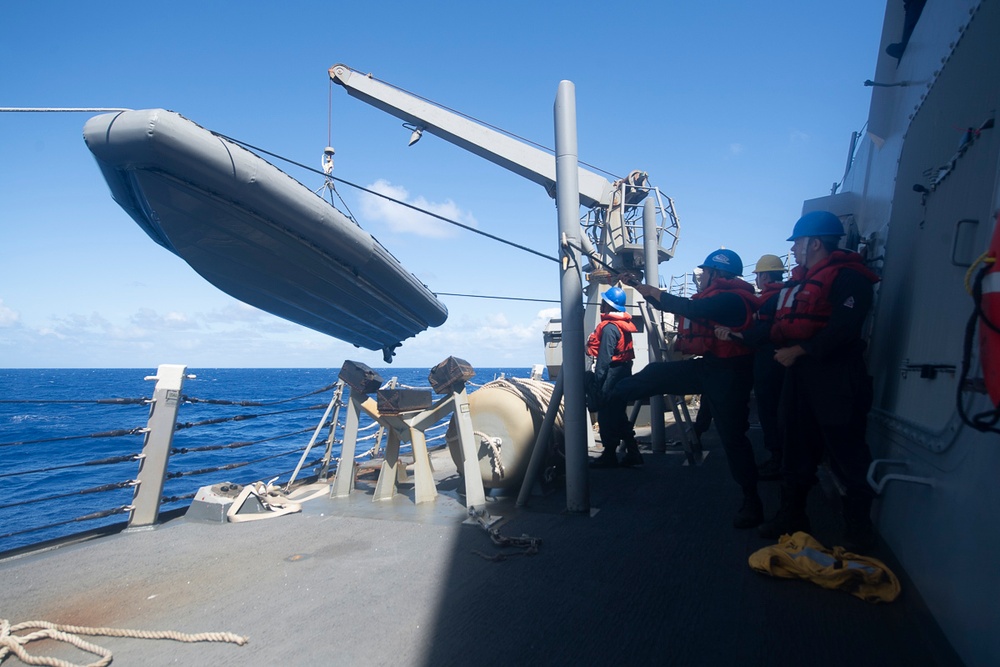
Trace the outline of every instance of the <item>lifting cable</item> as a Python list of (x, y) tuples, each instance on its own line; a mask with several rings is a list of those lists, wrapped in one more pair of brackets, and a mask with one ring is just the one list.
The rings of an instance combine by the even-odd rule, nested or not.
[[(339, 182), (365, 192), (385, 199), (453, 225), (551, 261), (558, 262), (558, 259), (527, 247), (477, 229), (432, 212), (393, 198), (311, 167), (248, 143), (241, 141), (218, 132), (210, 131), (213, 135), (249, 149), (265, 154), (316, 174), (332, 181)], [(0, 107), (0, 112), (118, 112), (131, 110), (124, 108), (20, 108)], [(331, 109), (332, 107), (332, 87), (331, 89)]]
[(465, 294), (441, 292), (435, 292), (435, 296), (448, 296), (470, 298), (476, 298), (498, 300), (521, 301), (547, 303), (560, 303), (560, 300), (556, 299), (544, 299), (520, 297), (508, 297), (484, 295)]
[(554, 262), (559, 262), (557, 258), (551, 256), (464, 224), (433, 212), (393, 198), (365, 187), (328, 174), (324, 172), (253, 145), (217, 132), (211, 132), (215, 136), (251, 150), (256, 151), (314, 173), (400, 205), (487, 238)]

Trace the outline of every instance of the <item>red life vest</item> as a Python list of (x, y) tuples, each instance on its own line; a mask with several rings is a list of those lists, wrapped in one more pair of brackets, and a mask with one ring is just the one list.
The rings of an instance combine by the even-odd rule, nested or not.
[[(752, 354), (753, 350), (739, 342), (731, 340), (725, 341), (716, 338), (714, 330), (716, 323), (705, 320), (692, 320), (680, 315), (677, 322), (677, 337), (674, 349), (685, 354), (700, 355), (710, 353), (717, 357), (726, 358)], [(724, 293), (736, 294), (744, 301), (746, 314), (744, 322), (740, 326), (731, 328), (735, 332), (741, 332), (749, 328), (753, 322), (753, 314), (756, 309), (756, 297), (752, 286), (744, 280), (736, 278), (730, 279), (716, 277), (707, 289), (692, 296), (692, 301)]]
[(983, 379), (990, 397), (995, 406), (1000, 406), (1000, 335), (994, 327), (1000, 325), (1000, 285), (997, 280), (1000, 269), (1000, 251), (1000, 214), (998, 214), (987, 256), (996, 259), (985, 271), (982, 281), (981, 305), (977, 310), (980, 320), (978, 328), (979, 338), (980, 362), (983, 372)]
[(757, 321), (766, 324), (772, 322), (774, 318), (774, 313), (765, 313), (760, 310), (770, 299), (781, 291), (785, 287), (785, 283), (781, 282), (771, 282), (764, 286), (761, 292), (757, 297), (757, 309), (753, 318)]
[(878, 282), (879, 278), (865, 266), (861, 255), (856, 252), (838, 249), (809, 269), (794, 267), (792, 277), (780, 292), (771, 333), (771, 340), (780, 346), (793, 341), (802, 341), (810, 339), (826, 326), (835, 306), (829, 301), (829, 294), (835, 279), (842, 269), (848, 268), (862, 274), (873, 283)]
[(590, 335), (587, 342), (586, 351), (587, 355), (594, 357), (598, 356), (603, 328), (609, 324), (615, 324), (623, 334), (619, 337), (611, 362), (621, 362), (630, 361), (635, 358), (632, 336), (637, 330), (629, 313), (625, 312), (610, 312), (601, 314), (601, 321)]

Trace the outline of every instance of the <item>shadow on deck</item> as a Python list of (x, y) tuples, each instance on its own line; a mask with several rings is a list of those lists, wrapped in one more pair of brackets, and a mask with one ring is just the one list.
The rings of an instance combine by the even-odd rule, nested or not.
[[(891, 604), (870, 604), (841, 591), (830, 591), (804, 581), (774, 579), (751, 571), (747, 561), (751, 553), (773, 542), (758, 537), (755, 530), (735, 530), (730, 523), (741, 502), (741, 493), (730, 477), (724, 454), (713, 430), (702, 439), (708, 455), (702, 466), (688, 467), (681, 452), (653, 454), (643, 446), (644, 467), (590, 471), (591, 516), (566, 514), (563, 490), (531, 498), (526, 508), (516, 509), (512, 499), (500, 499), (489, 510), (504, 517), (499, 533), (512, 537), (524, 534), (543, 540), (538, 554), (485, 563), (474, 551), (498, 553), (483, 531), (463, 531), (455, 548), (426, 665), (465, 664), (513, 665), (602, 664), (645, 665), (778, 665), (782, 664), (907, 666), (960, 664), (884, 545), (871, 554), (888, 564), (903, 581), (903, 594)], [(813, 490), (809, 508), (816, 538), (829, 547), (838, 542), (841, 527), (836, 503), (819, 490)], [(761, 482), (761, 492), (768, 516), (778, 507), (778, 482)], [(751, 437), (759, 444), (760, 432), (751, 430)]]

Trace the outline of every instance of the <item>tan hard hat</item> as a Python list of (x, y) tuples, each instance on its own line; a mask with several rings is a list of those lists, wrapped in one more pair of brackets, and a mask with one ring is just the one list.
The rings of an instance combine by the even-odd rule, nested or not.
[(781, 259), (775, 255), (766, 254), (760, 257), (753, 272), (758, 273), (776, 271), (785, 272), (785, 267)]

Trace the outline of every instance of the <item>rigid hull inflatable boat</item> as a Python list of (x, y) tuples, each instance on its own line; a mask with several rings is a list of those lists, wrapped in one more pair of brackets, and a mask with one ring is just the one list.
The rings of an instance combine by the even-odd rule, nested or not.
[(182, 258), (207, 280), (234, 298), (291, 321), (367, 349), (383, 350), (387, 362), (403, 340), (447, 320), (447, 308), (367, 232), (300, 183), (255, 154), (172, 112), (156, 109), (98, 115), (84, 126), (84, 139), (97, 160), (116, 202), (160, 245)]

